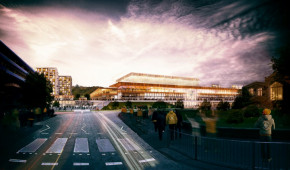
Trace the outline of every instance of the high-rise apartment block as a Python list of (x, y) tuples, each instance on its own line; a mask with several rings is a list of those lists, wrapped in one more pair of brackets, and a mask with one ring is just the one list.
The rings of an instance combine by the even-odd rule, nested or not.
[(52, 94), (55, 96), (60, 95), (67, 95), (67, 96), (72, 94), (72, 77), (70, 76), (60, 76), (58, 73), (58, 72), (57, 68), (53, 67), (45, 67), (43, 68), (37, 68), (37, 72), (42, 73), (43, 73), (47, 80), (50, 80), (51, 84), (52, 84), (53, 90)]
[(58, 95), (59, 93), (59, 77), (58, 73), (57, 68), (53, 67), (47, 67), (43, 68), (37, 68), (37, 72), (44, 74), (44, 75), (47, 79), (48, 81), (49, 79), (52, 85), (53, 90), (52, 94), (54, 95)]
[(71, 95), (72, 93), (72, 77), (70, 76), (59, 76), (59, 94), (62, 95)]

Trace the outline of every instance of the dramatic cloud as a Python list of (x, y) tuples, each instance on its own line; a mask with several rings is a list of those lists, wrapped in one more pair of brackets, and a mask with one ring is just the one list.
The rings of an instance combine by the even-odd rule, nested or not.
[(263, 81), (264, 77), (271, 73), (270, 58), (281, 36), (277, 32), (278, 28), (282, 28), (286, 25), (281, 24), (281, 20), (274, 20), (279, 15), (269, 16), (268, 12), (273, 12), (271, 7), (272, 2), (264, 1), (247, 4), (243, 1), (208, 1), (209, 3), (202, 1), (189, 2), (185, 1), (147, 1), (143, 2), (137, 1), (115, 1), (111, 4), (104, 1), (80, 1), (67, 6), (71, 1), (67, 0), (57, 5), (51, 1), (29, 1), (22, 5), (18, 0), (0, 7), (0, 38), (5, 43), (29, 64), (33, 67), (43, 67), (48, 66), (57, 67), (60, 74), (73, 76), (73, 84), (109, 86), (118, 78), (130, 72), (137, 72), (178, 76), (196, 77), (200, 79), (202, 84), (219, 83), (224, 86), (228, 86), (232, 84), (243, 84), (255, 81)]

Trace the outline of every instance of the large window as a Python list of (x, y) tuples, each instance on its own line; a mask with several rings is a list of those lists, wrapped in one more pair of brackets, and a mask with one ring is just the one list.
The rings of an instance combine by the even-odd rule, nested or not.
[(253, 95), (254, 95), (254, 89), (252, 88), (250, 88), (249, 91), (250, 94)]
[(270, 86), (270, 96), (271, 100), (283, 100), (283, 85), (281, 83), (275, 82)]
[(262, 88), (258, 88), (257, 90), (257, 94), (258, 96), (262, 96), (263, 95), (262, 92)]

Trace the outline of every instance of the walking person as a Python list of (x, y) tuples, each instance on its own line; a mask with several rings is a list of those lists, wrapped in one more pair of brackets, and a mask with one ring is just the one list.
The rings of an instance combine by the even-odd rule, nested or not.
[(143, 113), (141, 109), (142, 108), (138, 108), (137, 115), (137, 121), (139, 121), (139, 123), (142, 119)]
[(176, 132), (176, 138), (178, 135), (180, 139), (182, 135), (181, 134), (182, 125), (183, 119), (181, 113), (180, 115), (180, 111), (176, 110), (175, 111), (177, 117)]
[(162, 112), (158, 111), (160, 112), (157, 112), (157, 124), (156, 122), (158, 131), (159, 138), (160, 142), (162, 139), (163, 133), (165, 130), (166, 123), (165, 116)]
[(270, 115), (271, 111), (270, 109), (264, 109), (262, 115), (260, 116), (255, 124), (255, 127), (260, 129), (259, 134), (260, 134), (261, 146), (261, 152), (263, 161), (268, 161), (269, 163), (272, 159), (270, 155), (270, 146), (268, 142), (271, 142), (272, 140), (271, 133), (272, 135), (272, 128), (274, 131), (275, 127), (275, 123), (273, 117), (272, 119), (272, 115)]
[(215, 114), (213, 109), (212, 108), (211, 113), (207, 118), (204, 113), (201, 113), (203, 111), (200, 111), (202, 117), (202, 119), (205, 123), (206, 131), (206, 137), (210, 137), (209, 138), (205, 138), (204, 147), (206, 153), (209, 150), (213, 151), (217, 151), (217, 143), (216, 139), (213, 139), (216, 137), (217, 129), (216, 131), (217, 116)]
[(156, 133), (157, 131), (157, 119), (159, 110), (155, 110), (152, 115), (152, 118), (151, 119), (154, 125), (154, 129)]
[(170, 110), (170, 111), (171, 112), (167, 113), (166, 118), (166, 124), (167, 124), (169, 125), (170, 135), (171, 140), (174, 140), (174, 135), (175, 127), (177, 123), (178, 119), (177, 121), (177, 117), (176, 114), (172, 111), (174, 110)]

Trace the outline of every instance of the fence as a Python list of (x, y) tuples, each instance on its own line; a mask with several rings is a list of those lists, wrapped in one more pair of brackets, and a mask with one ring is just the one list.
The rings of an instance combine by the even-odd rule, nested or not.
[[(282, 142), (270, 142), (248, 141), (232, 140), (228, 139), (214, 138), (200, 136), (196, 136), (184, 133), (181, 133), (181, 139), (177, 134), (175, 140), (170, 140), (169, 133), (164, 136), (163, 144), (195, 160), (197, 160), (227, 167), (238, 169), (290, 169), (290, 143)], [(267, 159), (262, 160), (262, 147), (266, 147), (268, 144), (269, 148), (271, 159), (269, 162)]]

